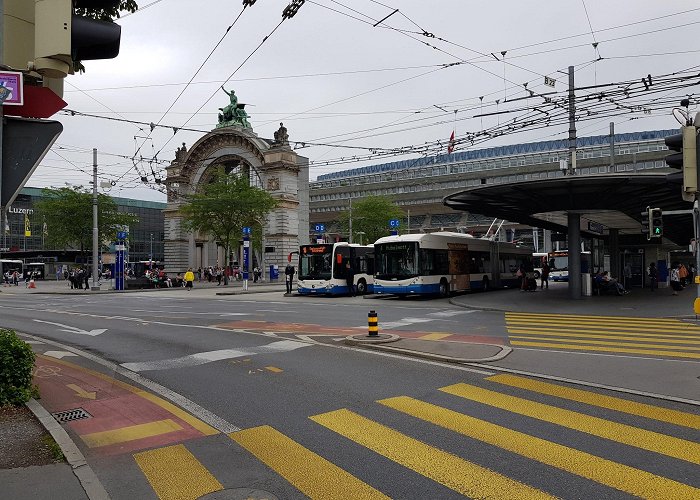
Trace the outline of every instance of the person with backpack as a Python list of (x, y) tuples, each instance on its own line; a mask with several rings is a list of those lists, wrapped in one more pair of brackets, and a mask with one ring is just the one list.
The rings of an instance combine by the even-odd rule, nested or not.
[(295, 268), (289, 261), (285, 269), (286, 294), (292, 294), (293, 277), (295, 273)]

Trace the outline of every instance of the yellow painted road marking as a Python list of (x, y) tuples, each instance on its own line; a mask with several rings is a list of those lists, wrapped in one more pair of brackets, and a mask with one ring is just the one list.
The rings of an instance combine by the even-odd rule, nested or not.
[(533, 313), (516, 313), (506, 312), (506, 317), (542, 318), (553, 318), (585, 320), (602, 320), (609, 321), (613, 320), (618, 321), (644, 322), (655, 323), (666, 323), (680, 325), (687, 325), (692, 328), (696, 326), (682, 322), (676, 319), (658, 318), (643, 318), (637, 317), (615, 316), (585, 315), (563, 314)]
[(432, 333), (421, 336), (416, 338), (423, 340), (440, 340), (453, 335), (451, 334)]
[(283, 370), (279, 368), (272, 366), (266, 366), (265, 369), (267, 369), (267, 370), (275, 373), (279, 373), (283, 372)]
[(584, 331), (600, 332), (607, 331), (619, 331), (623, 333), (650, 332), (655, 332), (672, 334), (696, 338), (700, 338), (700, 330), (683, 327), (672, 327), (645, 323), (637, 325), (629, 323), (617, 323), (606, 318), (606, 321), (588, 322), (576, 320), (559, 321), (561, 320), (521, 319), (517, 320), (511, 319), (506, 319), (507, 326), (511, 327), (523, 327), (534, 326), (546, 328), (565, 327), (575, 328), (577, 331), (583, 327), (590, 328), (595, 327), (595, 329), (588, 329)]
[(441, 391), (484, 404), (558, 425), (642, 449), (662, 454), (696, 464), (700, 464), (700, 443), (693, 442), (615, 422), (577, 412), (492, 391), (463, 383), (460, 383), (441, 388)]
[(90, 392), (85, 390), (79, 386), (75, 384), (67, 384), (67, 387), (74, 391), (75, 392), (77, 396), (87, 399), (90, 399), (95, 400), (96, 398), (96, 392)]
[[(584, 338), (568, 338), (560, 340), (563, 341), (579, 344), (606, 345), (612, 346), (633, 347), (638, 347), (652, 349), (682, 349), (685, 351), (700, 351), (700, 347), (694, 347), (682, 345), (671, 345), (644, 343), (622, 342), (617, 342)], [(516, 339), (527, 339), (547, 341), (557, 341), (556, 335), (543, 337), (531, 335), (510, 335), (509, 338)], [(645, 342), (649, 342), (652, 340), (648, 340)]]
[(302, 446), (270, 426), (261, 426), (228, 434), (230, 438), (242, 446), (283, 477), (304, 494), (311, 498), (364, 500), (369, 499), (385, 499), (390, 498), (325, 459)]
[(383, 425), (374, 422), (346, 409), (342, 409), (310, 417), (314, 421), (359, 444), (464, 495), (474, 498), (503, 498), (506, 494), (509, 498), (528, 499), (552, 499), (551, 495), (434, 447), (430, 446)]
[(700, 359), (700, 354), (673, 351), (633, 348), (615, 347), (589, 346), (573, 344), (565, 344), (545, 342), (510, 341), (511, 346), (543, 347), (561, 349), (567, 349), (591, 351), (641, 354), (659, 356), (681, 357), (682, 358)]
[(48, 357), (41, 355), (37, 355), (37, 357), (84, 372), (101, 379), (143, 398), (148, 400), (182, 420), (192, 427), (200, 432), (204, 435), (214, 435), (219, 433), (219, 431), (171, 403), (153, 394), (96, 371), (85, 368), (66, 361)]
[(539, 334), (551, 336), (572, 337), (609, 339), (622, 340), (655, 341), (667, 343), (690, 344), (700, 344), (700, 340), (692, 340), (700, 337), (690, 337), (671, 335), (638, 334), (629, 337), (630, 333), (595, 330), (588, 330), (577, 328), (574, 330), (580, 333), (562, 333), (559, 329), (535, 328), (514, 328), (508, 327), (508, 333), (533, 334)]
[(450, 410), (408, 397), (396, 397), (382, 400), (379, 403), (439, 426), (554, 467), (643, 498), (654, 498), (662, 500), (673, 498), (700, 498), (700, 489), (687, 485), (559, 444), (555, 443)]
[(485, 379), (492, 382), (528, 390), (560, 398), (583, 403), (599, 407), (648, 418), (690, 428), (700, 429), (700, 416), (675, 410), (655, 406), (587, 391), (558, 385), (518, 376), (506, 374), (499, 374)]
[(158, 496), (162, 500), (195, 500), (206, 494), (221, 490), (224, 488), (209, 471), (181, 444), (134, 454), (134, 458)]
[(169, 419), (140, 424), (104, 431), (81, 435), (81, 439), (91, 448), (93, 448), (127, 442), (177, 431), (182, 430), (181, 426), (175, 422)]

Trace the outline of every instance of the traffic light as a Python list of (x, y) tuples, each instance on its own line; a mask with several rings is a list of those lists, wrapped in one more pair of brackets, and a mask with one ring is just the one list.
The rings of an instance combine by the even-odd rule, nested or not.
[(658, 238), (663, 236), (663, 213), (662, 209), (658, 208), (653, 208), (649, 210), (650, 232), (650, 237), (654, 237)]
[(641, 233), (645, 235), (649, 238), (651, 234), (650, 229), (650, 207), (647, 206), (644, 212), (642, 212), (641, 227)]
[(670, 136), (665, 139), (665, 143), (668, 149), (676, 152), (665, 157), (665, 161), (669, 167), (683, 170), (683, 185), (682, 196), (685, 201), (694, 201), (695, 194), (698, 190), (698, 166), (697, 145), (698, 139), (696, 127), (691, 125), (681, 127), (681, 134)]
[(101, 21), (73, 14), (73, 6), (93, 8), (113, 8), (119, 4), (119, 0), (57, 0), (34, 0), (34, 60), (28, 68), (48, 78), (62, 78), (73, 73), (73, 61), (108, 59), (118, 56), (121, 33), (121, 26), (109, 21)]

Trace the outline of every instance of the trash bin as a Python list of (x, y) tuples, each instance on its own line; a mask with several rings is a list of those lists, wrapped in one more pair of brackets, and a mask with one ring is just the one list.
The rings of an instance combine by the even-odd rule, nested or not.
[(582, 273), (581, 278), (582, 296), (592, 296), (592, 278), (590, 274), (586, 273)]
[(269, 268), (270, 268), (269, 277), (270, 281), (279, 279), (279, 269), (278, 265), (270, 265)]

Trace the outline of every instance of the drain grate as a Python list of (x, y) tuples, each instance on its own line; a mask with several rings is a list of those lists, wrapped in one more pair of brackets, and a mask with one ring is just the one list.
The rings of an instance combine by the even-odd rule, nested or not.
[(92, 416), (82, 408), (76, 408), (78, 409), (73, 409), (55, 413), (52, 414), (59, 423), (63, 423), (71, 421), (89, 418)]

